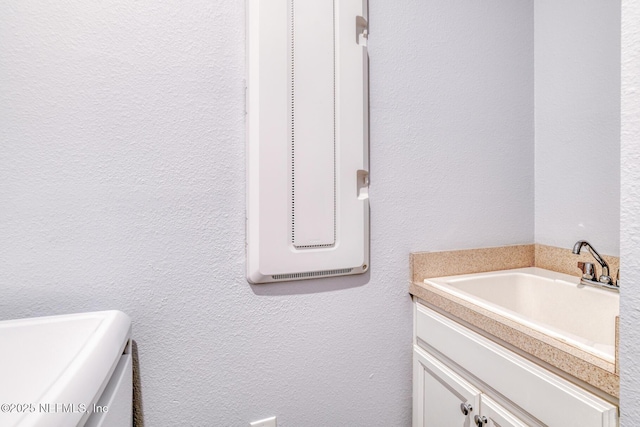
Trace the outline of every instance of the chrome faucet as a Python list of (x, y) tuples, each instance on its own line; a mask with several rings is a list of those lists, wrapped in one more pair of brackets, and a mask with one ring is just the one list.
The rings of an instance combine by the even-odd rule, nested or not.
[(579, 255), (581, 251), (582, 247), (586, 246), (589, 251), (594, 258), (600, 265), (602, 268), (602, 273), (598, 278), (592, 263), (585, 263), (579, 262), (577, 267), (581, 268), (583, 273), (581, 281), (582, 284), (591, 285), (597, 285), (617, 289), (619, 285), (613, 281), (610, 275), (610, 269), (608, 264), (593, 247), (591, 244), (583, 240), (579, 240), (574, 246), (572, 250), (573, 254)]

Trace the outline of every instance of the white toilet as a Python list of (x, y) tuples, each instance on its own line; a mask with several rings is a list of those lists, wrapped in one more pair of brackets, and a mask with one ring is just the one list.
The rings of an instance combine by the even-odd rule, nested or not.
[(22, 427), (74, 426), (109, 427), (124, 427), (132, 425), (132, 392), (131, 319), (120, 311), (97, 312), (14, 320), (0, 321), (0, 342), (4, 350), (0, 356), (0, 405), (0, 425)]

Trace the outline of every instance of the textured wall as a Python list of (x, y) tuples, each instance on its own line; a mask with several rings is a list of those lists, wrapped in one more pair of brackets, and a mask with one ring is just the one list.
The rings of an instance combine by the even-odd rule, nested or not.
[[(372, 182), (375, 191), (383, 191), (371, 201), (375, 213), (378, 208), (403, 227), (414, 228), (410, 246), (417, 250), (439, 250), (473, 248), (504, 244), (532, 243), (534, 230), (533, 159), (533, 1), (493, 1), (443, 0), (390, 2), (372, 0), (371, 70), (372, 96), (372, 156), (374, 160)], [(392, 182), (387, 176), (397, 176)]]
[(640, 398), (640, 339), (640, 295), (637, 290), (640, 279), (640, 103), (640, 18), (640, 3), (632, 0), (622, 0), (622, 98), (621, 155), (622, 159), (621, 170), (622, 181), (621, 212), (621, 259), (622, 263), (621, 290), (621, 346), (620, 350), (621, 380), (621, 411), (623, 427), (632, 427), (637, 425), (640, 418), (640, 408), (637, 403)]
[(507, 0), (469, 1), (371, 0), (371, 270), (364, 276), (250, 287), (244, 279), (244, 13), (242, 1), (209, 0), (179, 1), (13, 1), (0, 2), (0, 315), (5, 318), (118, 308), (131, 315), (140, 358), (144, 409), (147, 426), (246, 426), (248, 421), (276, 414), (281, 426), (398, 426), (410, 424), (411, 390), (411, 305), (407, 291), (409, 251), (529, 243), (533, 239), (532, 3)]
[(608, 0), (535, 0), (535, 242), (547, 245), (569, 248), (579, 239), (588, 239), (602, 254), (619, 255), (620, 201), (620, 2)]

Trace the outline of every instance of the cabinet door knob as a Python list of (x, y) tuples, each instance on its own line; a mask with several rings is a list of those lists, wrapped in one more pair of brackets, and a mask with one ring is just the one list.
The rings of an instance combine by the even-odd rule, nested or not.
[(467, 415), (474, 410), (471, 404), (467, 403), (461, 403), (460, 405), (460, 409), (463, 415)]
[(481, 427), (485, 425), (488, 421), (486, 417), (485, 416), (481, 416), (475, 415), (474, 419), (475, 423), (478, 427)]

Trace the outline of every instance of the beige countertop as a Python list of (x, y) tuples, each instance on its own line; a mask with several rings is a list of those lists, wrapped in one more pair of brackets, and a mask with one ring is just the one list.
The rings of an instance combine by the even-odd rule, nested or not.
[[(427, 278), (535, 266), (570, 274), (577, 275), (573, 268), (579, 258), (571, 254), (571, 250), (538, 245), (521, 245), (507, 247), (441, 252), (411, 253), (412, 281), (409, 292), (424, 303), (451, 318), (509, 347), (548, 368), (561, 371), (615, 398), (619, 397), (619, 378), (617, 364), (601, 358), (553, 337), (549, 336), (429, 285), (423, 282)], [(613, 271), (617, 271), (618, 260), (614, 257), (606, 257)], [(616, 362), (617, 356), (618, 341), (616, 338)]]

